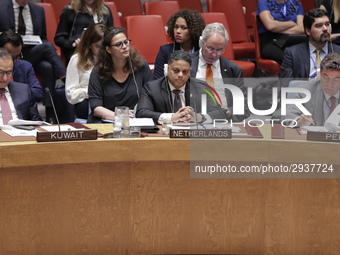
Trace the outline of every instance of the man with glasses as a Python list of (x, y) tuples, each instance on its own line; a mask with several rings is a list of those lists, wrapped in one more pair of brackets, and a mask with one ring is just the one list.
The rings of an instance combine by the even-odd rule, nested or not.
[(24, 83), (28, 84), (30, 86), (32, 93), (36, 100), (38, 102), (42, 101), (43, 97), (43, 93), (41, 85), (36, 77), (35, 72), (32, 66), (29, 62), (22, 59), (22, 54), (21, 49), (22, 51), (23, 42), (21, 36), (13, 31), (9, 30), (4, 32), (0, 35), (0, 46), (6, 49), (13, 55), (14, 59), (14, 71), (13, 80), (17, 82)]
[(38, 112), (37, 108), (37, 104), (35, 99), (32, 95), (30, 88), (27, 84), (10, 81), (13, 75), (13, 66), (14, 64), (12, 56), (6, 49), (0, 47), (0, 107), (1, 111), (0, 116), (0, 125), (7, 125), (11, 119), (38, 120), (42, 120)]
[[(311, 114), (311, 116), (305, 116), (295, 104), (288, 105), (287, 110), (287, 115), (282, 117), (282, 119), (295, 119), (298, 126), (307, 126), (313, 124), (317, 126), (323, 126), (329, 116), (339, 103), (340, 79), (340, 53), (328, 53), (321, 62), (321, 72), (320, 79), (312, 80), (300, 86), (310, 91), (311, 95), (311, 99), (303, 105)], [(306, 94), (298, 93), (295, 98), (300, 99), (304, 98)]]
[[(181, 122), (188, 123), (195, 120), (196, 115), (194, 111), (201, 111), (201, 94), (204, 94), (203, 89), (208, 90), (205, 86), (201, 85), (197, 79), (190, 78), (191, 66), (191, 58), (189, 54), (183, 51), (176, 51), (171, 53), (168, 62), (168, 75), (153, 81), (148, 82), (144, 85), (144, 89), (139, 100), (136, 115), (137, 118), (153, 118), (155, 123), (163, 124), (164, 123), (171, 123)], [(225, 112), (219, 105), (214, 103), (210, 96), (207, 96), (207, 116), (203, 116), (202, 114), (197, 114), (197, 121), (202, 122), (206, 119), (225, 119)]]
[[(229, 40), (228, 33), (222, 23), (211, 23), (206, 26), (202, 33), (199, 43), (201, 48), (199, 51), (192, 54), (192, 67), (191, 76), (199, 79), (203, 79), (212, 87), (214, 87), (222, 99), (222, 106), (226, 111), (226, 115), (228, 119), (232, 118), (236, 122), (241, 121), (248, 117), (250, 114), (246, 101), (247, 98), (243, 78), (243, 72), (241, 67), (229, 60), (221, 56)], [(245, 96), (245, 102), (244, 106), (245, 111), (245, 115), (233, 115), (233, 98), (231, 92), (227, 89), (224, 88), (223, 84), (230, 84), (235, 85), (241, 89)]]

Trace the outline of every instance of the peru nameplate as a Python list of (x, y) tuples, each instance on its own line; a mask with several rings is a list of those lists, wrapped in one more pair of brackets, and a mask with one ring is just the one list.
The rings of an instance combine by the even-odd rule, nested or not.
[(307, 136), (307, 140), (314, 141), (331, 142), (340, 142), (340, 133), (324, 132), (320, 132), (308, 131)]

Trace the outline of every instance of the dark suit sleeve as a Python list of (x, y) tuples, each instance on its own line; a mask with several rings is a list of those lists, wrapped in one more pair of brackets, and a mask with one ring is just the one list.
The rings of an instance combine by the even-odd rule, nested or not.
[(153, 118), (154, 122), (157, 123), (160, 116), (163, 112), (157, 112), (155, 108), (156, 103), (155, 100), (154, 96), (161, 96), (159, 95), (153, 95), (156, 94), (152, 90), (152, 84), (149, 83), (151, 82), (146, 82), (148, 83), (144, 84), (144, 88), (138, 103), (136, 115), (137, 118)]
[(288, 87), (289, 82), (293, 76), (294, 72), (293, 67), (293, 56), (291, 50), (288, 48), (287, 47), (284, 51), (283, 56), (283, 61), (281, 65), (281, 71), (280, 76), (281, 80), (280, 83), (281, 87)]
[(168, 61), (168, 56), (166, 52), (165, 53), (164, 48), (165, 47), (161, 46), (158, 53), (155, 61), (154, 72), (154, 79), (156, 79), (160, 78), (164, 76), (164, 63), (165, 65)]
[(28, 81), (27, 82), (30, 87), (31, 90), (33, 95), (37, 102), (38, 102), (42, 101), (43, 97), (43, 93), (42, 88), (39, 81), (36, 76), (35, 73), (34, 69), (33, 68), (31, 64), (27, 72), (27, 77)]
[(105, 5), (105, 6), (108, 10), (109, 14), (108, 12), (108, 17), (106, 17), (106, 21), (105, 23), (106, 27), (114, 27), (114, 21), (111, 10), (108, 6)]
[(55, 44), (63, 49), (67, 50), (71, 50), (73, 47), (72, 48), (72, 44), (74, 41), (72, 37), (70, 40), (70, 34), (75, 15), (74, 11), (71, 10), (66, 7), (65, 7), (62, 12), (59, 21), (57, 29), (54, 40)]

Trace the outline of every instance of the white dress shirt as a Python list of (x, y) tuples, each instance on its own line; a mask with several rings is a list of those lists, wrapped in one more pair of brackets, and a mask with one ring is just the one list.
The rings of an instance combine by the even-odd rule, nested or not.
[[(9, 104), (11, 110), (12, 118), (13, 120), (17, 120), (18, 118), (14, 104), (9, 90), (7, 86), (5, 88), (6, 92), (5, 90), (5, 97), (6, 97)], [(3, 123), (2, 112), (1, 105), (0, 107), (0, 125), (4, 125)]]
[[(33, 24), (31, 15), (30, 10), (28, 4), (23, 8), (23, 11), (22, 13), (26, 28), (25, 36), (26, 35), (33, 35)], [(18, 32), (18, 26), (19, 20), (18, 22), (19, 9), (20, 5), (14, 0), (12, 0), (14, 9), (15, 25), (15, 31)]]

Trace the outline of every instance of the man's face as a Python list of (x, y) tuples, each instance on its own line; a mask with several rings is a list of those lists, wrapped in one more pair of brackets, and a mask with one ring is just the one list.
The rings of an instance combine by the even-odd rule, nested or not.
[(226, 40), (224, 36), (219, 33), (213, 33), (213, 34), (209, 36), (207, 40), (203, 43), (202, 48), (202, 55), (207, 64), (211, 64), (218, 60), (225, 48), (226, 44)]
[(20, 58), (21, 54), (22, 46), (20, 46), (16, 47), (10, 44), (11, 43), (6, 43), (4, 46), (5, 50), (6, 49), (13, 55), (14, 59), (14, 65), (19, 58)]
[(185, 85), (188, 80), (190, 76), (191, 68), (189, 63), (183, 60), (175, 60), (168, 68), (168, 78), (170, 83), (177, 89), (179, 89)]
[(13, 73), (13, 61), (11, 57), (7, 57), (9, 58), (1, 59), (0, 60), (0, 88), (4, 88), (8, 85), (11, 80), (12, 75), (8, 75), (7, 72)]
[(315, 18), (315, 22), (312, 25), (310, 30), (306, 28), (306, 32), (309, 36), (309, 40), (314, 46), (318, 46), (323, 45), (330, 40), (331, 28), (330, 22), (328, 17), (326, 16), (322, 16), (324, 17)]
[(27, 5), (29, 1), (30, 0), (16, 0), (16, 1), (19, 5), (23, 7)]
[(323, 70), (321, 73), (321, 83), (322, 89), (327, 95), (332, 96), (336, 94), (340, 89), (340, 71), (332, 70)]

